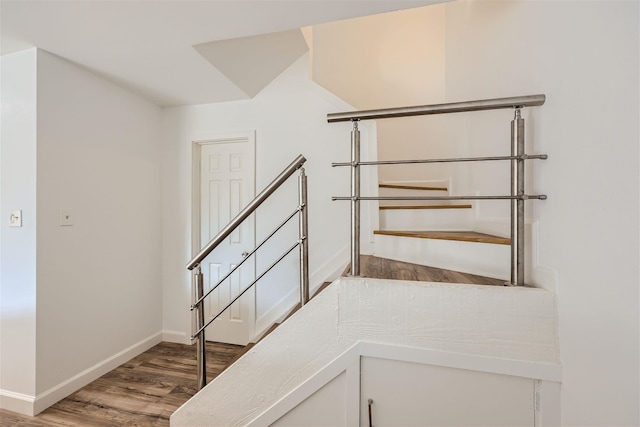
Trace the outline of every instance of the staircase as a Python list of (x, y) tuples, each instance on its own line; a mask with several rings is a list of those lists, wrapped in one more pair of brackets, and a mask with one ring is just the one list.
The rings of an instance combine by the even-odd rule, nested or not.
[[(361, 241), (360, 231), (361, 223), (361, 201), (379, 201), (382, 213), (380, 223), (384, 230), (375, 232), (375, 255), (413, 262), (423, 262), (443, 268), (509, 277), (509, 284), (516, 286), (525, 286), (525, 200), (546, 200), (545, 194), (526, 194), (525, 189), (525, 160), (546, 160), (545, 154), (532, 155), (525, 153), (525, 121), (522, 117), (522, 108), (543, 105), (545, 101), (545, 95), (500, 98), (408, 107), (403, 107), (327, 114), (328, 123), (351, 121), (351, 162), (333, 162), (332, 167), (351, 167), (351, 196), (333, 196), (332, 200), (349, 201), (351, 206), (351, 264), (355, 277), (360, 275), (359, 257)], [(411, 159), (397, 160), (361, 160), (361, 148), (359, 124), (360, 120), (389, 119), (403, 117), (471, 112), (512, 108), (515, 112), (511, 124), (511, 155), (474, 157)], [(447, 192), (446, 188), (435, 186), (394, 185), (390, 183), (383, 183), (383, 190), (411, 191), (423, 194), (411, 196), (361, 196), (361, 167), (420, 164), (488, 162), (510, 162), (510, 195), (421, 195), (430, 192)], [(466, 202), (484, 200), (509, 200), (511, 209), (509, 232), (510, 236), (508, 240), (458, 227), (462, 224), (471, 224), (472, 218), (469, 213), (471, 206)], [(511, 251), (485, 247), (468, 248), (430, 243), (405, 245), (403, 241), (388, 240), (387, 237), (438, 242), (468, 242), (492, 246), (509, 246)], [(510, 268), (507, 275), (504, 271), (502, 257), (505, 252), (510, 256)], [(487, 256), (488, 261), (496, 264), (487, 266), (480, 262), (480, 270), (476, 269), (477, 261)], [(445, 211), (446, 215), (436, 214)]]
[[(455, 202), (446, 201), (384, 200), (379, 203), (380, 228), (388, 232), (418, 230), (422, 231), (431, 230), (461, 230), (472, 221), (472, 204)], [(446, 184), (426, 185), (380, 183), (378, 192), (379, 196), (389, 197), (450, 196)]]
[[(510, 238), (475, 231), (473, 204), (465, 202), (445, 200), (401, 200), (397, 201), (381, 200), (379, 206), (379, 229), (373, 231), (376, 243), (375, 255), (386, 258), (420, 264), (467, 273), (501, 278), (503, 284), (508, 281), (509, 275), (508, 265)], [(429, 183), (379, 183), (379, 196), (391, 198), (402, 197), (438, 196), (447, 197), (451, 195), (446, 181)]]
[[(303, 308), (295, 306), (287, 316), (292, 320), (273, 325), (255, 344), (249, 344), (227, 371), (173, 415), (170, 422), (177, 426), (198, 425), (216, 420), (213, 425), (271, 425), (344, 374), (345, 386), (335, 386), (346, 395), (336, 404), (341, 408), (345, 401), (350, 401), (344, 425), (353, 425), (359, 417), (361, 361), (363, 357), (383, 358), (541, 380), (556, 381), (559, 377), (554, 297), (546, 291), (524, 287), (524, 201), (534, 199), (546, 200), (546, 195), (526, 194), (524, 190), (524, 160), (546, 159), (546, 155), (529, 155), (524, 153), (524, 120), (519, 112), (522, 107), (543, 105), (544, 94), (416, 107), (329, 114), (328, 122), (351, 121), (352, 161), (332, 164), (351, 168), (351, 195), (331, 198), (351, 202), (351, 259), (349, 276), (323, 285), (326, 291)], [(497, 109), (513, 108), (511, 156), (383, 161), (361, 161), (358, 122), (362, 120)], [(378, 196), (362, 196), (360, 192), (360, 167), (390, 164), (472, 162), (477, 161), (508, 161), (511, 166), (511, 195), (450, 196), (448, 187), (442, 183), (380, 183)], [(474, 231), (473, 200), (508, 200), (511, 204), (511, 238)], [(360, 201), (379, 201), (380, 229), (373, 231), (375, 242), (373, 256), (360, 254)], [(301, 303), (308, 301), (308, 267), (301, 262)], [(306, 187), (300, 186), (299, 210), (306, 210)], [(305, 221), (301, 221), (299, 243), (305, 243), (307, 236)], [(227, 236), (220, 234), (201, 253), (203, 258), (216, 242)], [(204, 341), (204, 319), (199, 319), (199, 342)], [(189, 265), (190, 270), (199, 265), (200, 254)], [(298, 169), (293, 162), (289, 169)]]

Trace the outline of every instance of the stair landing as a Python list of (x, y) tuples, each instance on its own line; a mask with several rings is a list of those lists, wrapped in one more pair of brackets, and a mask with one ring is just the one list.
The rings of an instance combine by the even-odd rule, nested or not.
[(431, 282), (501, 286), (505, 286), (505, 281), (501, 279), (487, 277), (449, 270), (382, 258), (370, 255), (361, 255), (360, 260), (360, 266), (361, 276), (369, 278)]

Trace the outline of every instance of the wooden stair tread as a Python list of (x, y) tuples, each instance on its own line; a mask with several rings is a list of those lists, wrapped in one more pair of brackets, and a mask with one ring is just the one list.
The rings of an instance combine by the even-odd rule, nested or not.
[(415, 209), (471, 209), (473, 205), (469, 204), (454, 204), (452, 205), (383, 205), (379, 206), (379, 210), (403, 210), (410, 209), (408, 210)]
[(382, 230), (375, 230), (374, 234), (394, 236), (418, 238), (472, 242), (511, 245), (510, 239), (492, 235), (470, 231), (404, 231)]
[(414, 190), (440, 191), (448, 191), (447, 187), (437, 187), (427, 186), (415, 185), (393, 184), (379, 184), (379, 188), (401, 189)]

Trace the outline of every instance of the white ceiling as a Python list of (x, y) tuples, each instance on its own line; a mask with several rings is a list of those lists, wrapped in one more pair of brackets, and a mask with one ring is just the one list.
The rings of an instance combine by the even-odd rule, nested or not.
[(162, 0), (148, 1), (130, 0), (0, 0), (0, 51), (3, 55), (35, 46), (67, 59), (106, 77), (136, 92), (161, 106), (187, 105), (245, 99), (249, 97), (215, 67), (194, 49), (194, 45), (295, 29), (321, 23), (438, 3), (444, 0)]

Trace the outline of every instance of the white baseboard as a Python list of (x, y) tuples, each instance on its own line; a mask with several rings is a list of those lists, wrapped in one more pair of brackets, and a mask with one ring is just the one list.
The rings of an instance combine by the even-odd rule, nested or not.
[(350, 261), (349, 246), (343, 246), (337, 253), (320, 266), (315, 271), (311, 273), (310, 278), (311, 287), (310, 292), (315, 290), (325, 282), (336, 280), (342, 273)]
[(163, 330), (162, 333), (162, 341), (167, 342), (181, 344), (190, 345), (193, 343), (188, 333), (179, 331)]
[(33, 411), (35, 399), (36, 397), (0, 389), (0, 409), (2, 409), (18, 413), (30, 416), (34, 415)]
[(281, 322), (287, 313), (292, 310), (299, 301), (298, 290), (296, 289), (291, 291), (276, 303), (265, 313), (256, 320), (254, 331), (254, 335), (251, 340), (251, 342), (257, 342), (274, 323)]
[(28, 415), (35, 415), (79, 389), (126, 362), (161, 342), (163, 334), (159, 332), (142, 340), (135, 344), (102, 361), (67, 380), (38, 395), (32, 405), (32, 414)]

